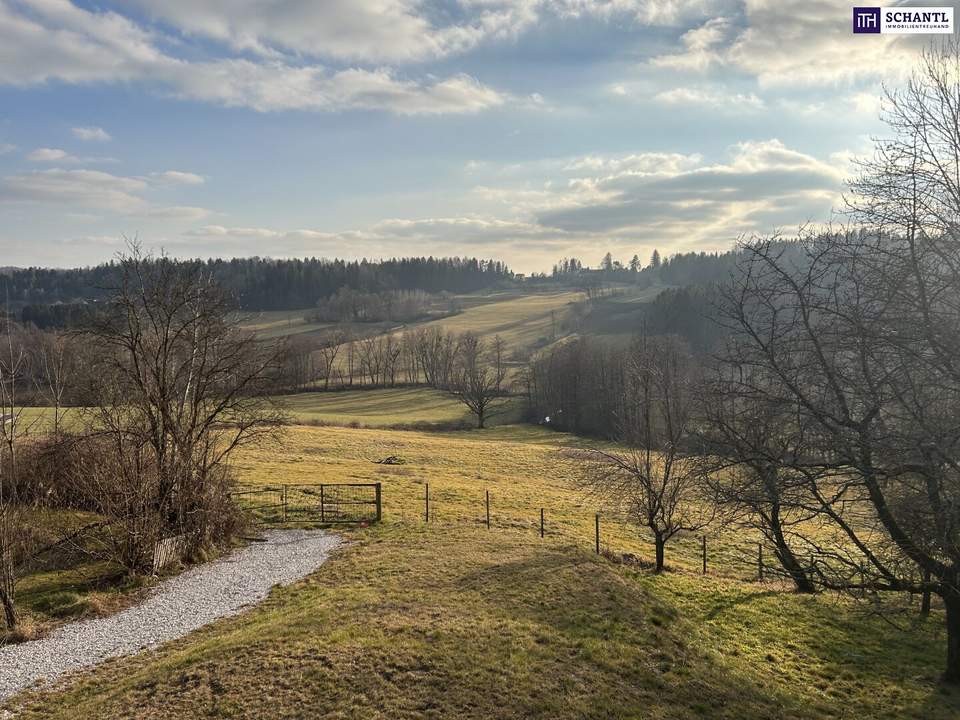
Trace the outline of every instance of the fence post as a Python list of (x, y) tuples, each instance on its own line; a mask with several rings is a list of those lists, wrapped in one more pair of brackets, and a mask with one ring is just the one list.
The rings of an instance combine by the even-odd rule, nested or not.
[(758, 543), (758, 578), (761, 583), (764, 579), (763, 552), (762, 543)]
[(325, 499), (324, 484), (320, 484), (320, 501), (321, 519), (321, 523), (325, 522)]
[(595, 550), (596, 554), (600, 554), (600, 516), (598, 512), (595, 516)]
[(288, 504), (287, 495), (287, 486), (285, 483), (282, 487), (282, 514), (283, 522), (286, 523), (287, 521), (287, 508)]
[(485, 497), (486, 495), (486, 526), (489, 531), (490, 528), (490, 501), (489, 490), (486, 490)]
[(541, 540), (544, 536), (544, 510), (542, 507), (540, 510), (540, 534)]
[(379, 523), (382, 519), (382, 485), (378, 482), (376, 485), (375, 493), (376, 507), (376, 521)]
[(429, 483), (425, 483), (425, 522), (429, 523)]
[(703, 534), (701, 543), (702, 547), (702, 574), (705, 575), (707, 574), (707, 545), (706, 536)]
[(931, 594), (928, 585), (931, 580), (931, 574), (929, 570), (924, 570), (923, 576), (924, 586), (921, 597), (921, 607), (920, 612), (922, 617), (926, 617), (929, 615), (931, 603)]

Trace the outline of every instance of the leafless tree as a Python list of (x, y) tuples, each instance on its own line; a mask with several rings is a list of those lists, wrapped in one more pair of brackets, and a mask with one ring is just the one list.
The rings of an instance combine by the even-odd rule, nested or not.
[(52, 431), (55, 439), (61, 437), (65, 407), (65, 398), (70, 382), (76, 371), (74, 342), (70, 335), (58, 332), (36, 332), (30, 353), (34, 364), (33, 378), (36, 388), (45, 405), (53, 410)]
[[(129, 491), (124, 507), (155, 519), (157, 526), (137, 536), (142, 547), (161, 535), (177, 534), (193, 549), (223, 540), (226, 485), (223, 471), (233, 450), (275, 431), (281, 416), (263, 398), (277, 369), (279, 346), (259, 340), (230, 321), (234, 303), (200, 268), (146, 256), (135, 245), (119, 261), (120, 283), (87, 332), (87, 340), (98, 345), (96, 404), (90, 414), (90, 434), (112, 449), (118, 484)], [(146, 499), (139, 496), (145, 478), (152, 478)], [(139, 550), (128, 555), (140, 563), (145, 555)]]
[(8, 630), (16, 630), (19, 618), (16, 607), (15, 590), (20, 539), (23, 528), (23, 509), (20, 499), (20, 480), (18, 470), (18, 448), (23, 417), (23, 408), (18, 401), (18, 391), (25, 378), (27, 355), (9, 315), (5, 313), (5, 326), (0, 345), (0, 439), (2, 443), (0, 450), (0, 603), (3, 607), (5, 623)]
[(337, 371), (336, 361), (341, 349), (348, 339), (345, 331), (339, 329), (335, 329), (325, 335), (320, 344), (319, 353), (321, 360), (321, 364), (320, 373), (324, 379), (324, 390), (329, 389), (331, 379)]
[(483, 429), (489, 418), (503, 412), (507, 400), (505, 383), (506, 368), (502, 361), (498, 361), (498, 354), (496, 350), (499, 344), (494, 340), (492, 351), (481, 338), (470, 332), (460, 335), (455, 355), (456, 359), (449, 391), (477, 417), (477, 428)]
[(758, 370), (738, 364), (739, 349), (734, 345), (718, 358), (708, 381), (704, 383), (698, 426), (704, 482), (727, 525), (759, 532), (773, 547), (776, 560), (800, 593), (815, 592), (813, 563), (804, 559), (811, 557), (816, 546), (810, 543), (806, 532), (819, 514), (806, 491), (813, 471), (799, 472), (794, 468), (808, 453), (802, 425), (798, 423), (797, 409), (774, 393), (765, 395), (761, 391), (770, 389)]
[(579, 479), (582, 486), (635, 523), (648, 528), (653, 535), (656, 555), (655, 572), (664, 570), (665, 545), (679, 533), (701, 531), (713, 517), (710, 504), (701, 502), (700, 488), (702, 469), (692, 449), (691, 435), (697, 386), (697, 369), (688, 351), (676, 337), (641, 337), (634, 339), (626, 363), (626, 395), (618, 422), (618, 439), (627, 449), (619, 450), (596, 448), (580, 454), (582, 464)]

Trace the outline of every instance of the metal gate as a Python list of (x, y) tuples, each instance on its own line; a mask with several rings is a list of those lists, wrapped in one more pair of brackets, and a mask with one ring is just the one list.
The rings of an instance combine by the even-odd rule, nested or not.
[(320, 484), (291, 484), (260, 486), (247, 486), (238, 489), (232, 494), (239, 506), (250, 512), (258, 523), (265, 524), (289, 523), (294, 524), (318, 524), (378, 522), (382, 519), (381, 483), (324, 483)]

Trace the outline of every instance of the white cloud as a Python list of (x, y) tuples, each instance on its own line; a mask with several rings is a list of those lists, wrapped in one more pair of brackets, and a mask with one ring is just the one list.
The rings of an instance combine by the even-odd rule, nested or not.
[(80, 140), (87, 141), (106, 142), (112, 139), (109, 133), (99, 127), (92, 127), (76, 127), (72, 128), (73, 135)]
[(165, 207), (152, 207), (141, 213), (146, 217), (170, 220), (187, 221), (195, 222), (204, 219), (212, 214), (210, 210), (201, 207), (187, 206), (169, 206)]
[(151, 173), (151, 177), (163, 182), (172, 184), (193, 185), (199, 185), (205, 183), (205, 178), (199, 175), (193, 173), (173, 170), (168, 171)]
[(160, 219), (195, 222), (211, 215), (210, 211), (204, 208), (189, 206), (163, 206), (152, 203), (147, 197), (153, 187), (154, 178), (121, 176), (95, 170), (54, 168), (52, 169), (12, 175), (0, 179), (0, 202), (12, 202), (54, 205), (61, 208), (74, 208), (91, 209), (110, 212), (120, 215), (132, 215)]
[(170, 56), (157, 48), (161, 37), (116, 13), (87, 11), (64, 0), (27, 0), (29, 13), (5, 0), (0, 0), (0, 84), (32, 85), (56, 80), (69, 83), (144, 81), (158, 85), (178, 97), (266, 111), (297, 109), (323, 111), (358, 109), (383, 110), (412, 115), (473, 112), (503, 104), (509, 98), (464, 73), (441, 79), (430, 77), (421, 80), (401, 78), (389, 69), (350, 68), (338, 71), (274, 54), (257, 60), (231, 57), (194, 62)]
[(247, 106), (259, 111), (289, 110), (293, 109), (331, 111), (347, 109), (387, 110), (406, 115), (474, 112), (504, 104), (506, 97), (469, 76), (460, 75), (434, 82), (422, 82), (398, 79), (387, 69), (373, 70), (349, 69), (332, 74), (321, 68), (313, 67), (295, 68), (275, 63), (254, 63), (243, 59), (183, 66), (176, 82), (176, 94), (185, 98), (214, 101), (227, 106)]
[(147, 183), (142, 179), (118, 176), (103, 172), (90, 170), (49, 169), (5, 177), (0, 182), (0, 200), (71, 205), (128, 213), (146, 209), (148, 203), (139, 195), (147, 189)]
[(29, 153), (26, 157), (29, 161), (37, 163), (53, 163), (70, 164), (93, 163), (105, 163), (116, 162), (115, 158), (103, 157), (79, 157), (71, 154), (62, 149), (56, 148), (37, 148)]
[(718, 17), (709, 20), (702, 25), (686, 32), (681, 39), (684, 48), (683, 52), (656, 57), (651, 62), (656, 66), (689, 71), (704, 71), (723, 61), (722, 54), (722, 46), (730, 40), (735, 30), (730, 20), (724, 17)]
[(79, 158), (72, 156), (62, 149), (52, 148), (38, 148), (28, 154), (27, 159), (32, 162), (43, 162), (47, 163), (58, 162), (66, 162), (70, 163), (79, 162)]
[(15, 145), (7, 143), (0, 143), (0, 155), (9, 154), (17, 149)]
[(674, 168), (654, 173), (628, 170), (583, 178), (557, 190), (565, 201), (535, 215), (541, 225), (571, 232), (614, 233), (671, 238), (682, 237), (689, 242), (715, 243), (721, 239), (732, 240), (738, 233), (768, 230), (776, 226), (828, 220), (842, 189), (843, 172), (836, 165), (788, 148), (778, 140), (742, 143), (734, 146), (728, 162)]
[(744, 0), (742, 18), (719, 17), (708, 20), (682, 37), (683, 48), (680, 52), (664, 54), (651, 60), (652, 66), (701, 73), (719, 67), (754, 75), (762, 86), (823, 85), (845, 83), (867, 78), (897, 79), (912, 67), (917, 51), (927, 41), (921, 36), (853, 36), (850, 30), (849, 6), (839, 8), (835, 0), (808, 0), (800, 13), (794, 6), (781, 0)]
[(513, 36), (536, 19), (536, 2), (499, 1), (463, 2), (464, 6), (474, 11), (457, 22), (442, 24), (431, 22), (420, 4), (409, 0), (191, 0), (166, 0), (162, 3), (135, 0), (150, 14), (175, 26), (187, 34), (217, 40), (239, 51), (248, 51), (267, 57), (275, 57), (282, 53), (373, 63), (422, 61), (464, 51), (489, 38)]
[(753, 93), (746, 94), (735, 92), (731, 92), (721, 88), (699, 87), (679, 87), (659, 92), (654, 96), (654, 100), (667, 105), (684, 105), (699, 106), (732, 112), (751, 112), (763, 109), (765, 105), (762, 99)]

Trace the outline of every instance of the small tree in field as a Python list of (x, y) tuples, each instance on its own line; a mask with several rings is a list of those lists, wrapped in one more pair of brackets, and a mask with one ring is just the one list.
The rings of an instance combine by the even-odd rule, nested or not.
[(460, 336), (456, 352), (456, 358), (450, 388), (451, 394), (467, 407), (477, 418), (477, 427), (482, 430), (489, 418), (503, 412), (507, 399), (505, 391), (506, 366), (504, 360), (504, 344), (498, 335), (489, 348), (484, 341), (473, 333), (465, 333)]
[(593, 449), (579, 455), (582, 463), (579, 479), (583, 487), (637, 524), (648, 528), (653, 533), (656, 554), (655, 571), (660, 572), (664, 570), (666, 544), (680, 532), (694, 532), (706, 526), (712, 517), (708, 508), (699, 502), (700, 463), (689, 453), (694, 405), (697, 389), (697, 370), (689, 353), (678, 339), (671, 337), (654, 338), (640, 337), (633, 342), (625, 364), (626, 394), (618, 422), (617, 439), (627, 448), (623, 450)]

